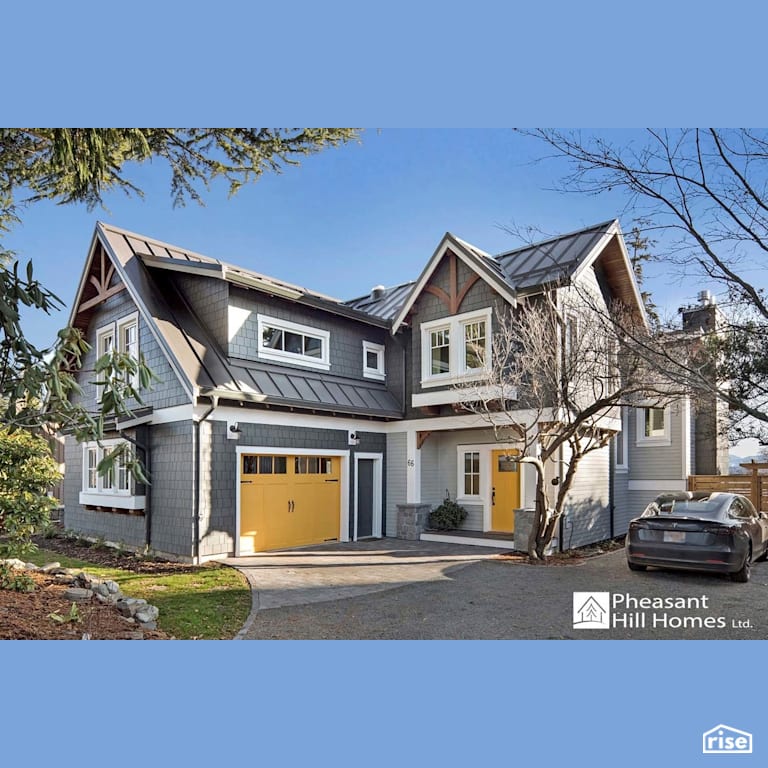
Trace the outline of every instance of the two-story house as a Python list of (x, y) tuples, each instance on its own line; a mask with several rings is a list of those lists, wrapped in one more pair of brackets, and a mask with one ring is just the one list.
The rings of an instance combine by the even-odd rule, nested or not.
[[(595, 285), (608, 302), (612, 297), (643, 307), (617, 221), (612, 221), (494, 257), (446, 233), (416, 281), (391, 288), (376, 287), (365, 297), (343, 301), (102, 223), (96, 225), (70, 319), (92, 345), (79, 376), (85, 404), (97, 405), (100, 394), (92, 382), (95, 359), (112, 348), (144, 357), (159, 379), (130, 418), (114, 425), (101, 444), (78, 444), (73, 436), (66, 437), (65, 526), (84, 534), (193, 561), (278, 548), (382, 536), (403, 535), (403, 521), (411, 521), (449, 495), (468, 509), (463, 538), (510, 547), (514, 536), (514, 509), (533, 505), (532, 468), (504, 460), (511, 446), (499, 444), (481, 418), (462, 409), (455, 382), (471, 380), (486, 363), (498, 311), (559, 281)], [(628, 452), (620, 434), (615, 446), (594, 453), (582, 462), (558, 539), (560, 547), (574, 547), (622, 533), (633, 507), (628, 494), (615, 509), (615, 479)], [(104, 476), (95, 469), (103, 454), (125, 439), (137, 447), (152, 481), (140, 486), (123, 466)], [(562, 460), (551, 462), (546, 471), (553, 481), (563, 472)], [(621, 419), (607, 421), (606, 429), (621, 431)], [(684, 440), (671, 427), (671, 441)]]

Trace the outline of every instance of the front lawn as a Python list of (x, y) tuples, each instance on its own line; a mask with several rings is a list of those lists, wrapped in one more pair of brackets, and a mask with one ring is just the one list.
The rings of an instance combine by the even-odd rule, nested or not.
[(213, 563), (201, 566), (187, 566), (175, 564), (167, 569), (154, 567), (143, 573), (140, 565), (131, 564), (131, 570), (98, 564), (84, 559), (70, 557), (52, 550), (40, 548), (37, 552), (25, 559), (38, 565), (57, 561), (66, 568), (79, 568), (97, 577), (116, 581), (127, 596), (145, 599), (159, 608), (158, 628), (179, 639), (230, 639), (240, 630), (248, 615), (251, 605), (251, 595), (246, 579), (236, 569)]

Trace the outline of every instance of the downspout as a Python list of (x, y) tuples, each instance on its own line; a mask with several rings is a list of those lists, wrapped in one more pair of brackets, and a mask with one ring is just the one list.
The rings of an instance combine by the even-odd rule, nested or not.
[(609, 502), (610, 524), (610, 539), (615, 538), (615, 471), (613, 458), (616, 454), (615, 441), (621, 438), (621, 433), (616, 433), (609, 445), (608, 465), (609, 473)]
[(194, 496), (193, 507), (193, 564), (199, 564), (200, 511), (200, 479), (201, 457), (200, 424), (208, 419), (218, 405), (219, 400), (218, 395), (210, 394), (211, 404), (209, 407), (199, 419), (193, 419), (193, 436), (194, 468), (193, 491)]

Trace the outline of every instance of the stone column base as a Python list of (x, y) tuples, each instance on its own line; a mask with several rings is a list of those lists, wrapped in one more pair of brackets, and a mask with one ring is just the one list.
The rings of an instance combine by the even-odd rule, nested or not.
[(409, 503), (407, 504), (398, 504), (397, 531), (397, 538), (409, 540), (419, 540), (422, 532), (426, 529), (429, 515), (432, 507), (428, 504), (416, 503)]

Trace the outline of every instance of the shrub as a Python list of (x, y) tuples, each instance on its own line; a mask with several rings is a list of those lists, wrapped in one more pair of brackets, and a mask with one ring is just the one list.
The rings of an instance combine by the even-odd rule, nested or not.
[(46, 440), (23, 429), (12, 431), (0, 426), (0, 557), (19, 557), (35, 549), (30, 540), (32, 535), (49, 521), (51, 511), (57, 506), (57, 501), (47, 496), (48, 489), (61, 478)]
[(442, 503), (434, 510), (429, 514), (429, 526), (438, 530), (448, 530), (458, 528), (467, 516), (466, 510), (456, 502), (446, 497)]

